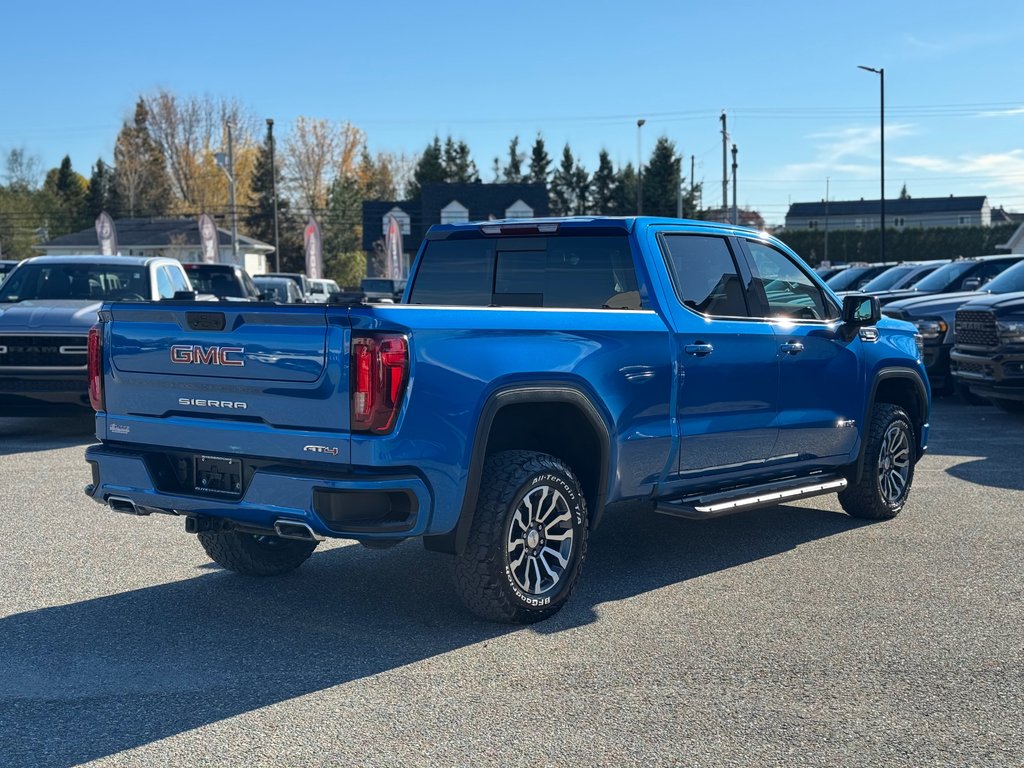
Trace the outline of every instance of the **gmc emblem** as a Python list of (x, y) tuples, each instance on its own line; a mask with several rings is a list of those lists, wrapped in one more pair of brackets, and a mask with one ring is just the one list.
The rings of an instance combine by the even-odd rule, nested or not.
[(181, 364), (235, 366), (244, 366), (244, 359), (232, 358), (228, 355), (244, 355), (244, 348), (238, 347), (221, 347), (217, 346), (205, 347), (197, 345), (173, 345), (170, 349), (170, 355), (172, 363)]

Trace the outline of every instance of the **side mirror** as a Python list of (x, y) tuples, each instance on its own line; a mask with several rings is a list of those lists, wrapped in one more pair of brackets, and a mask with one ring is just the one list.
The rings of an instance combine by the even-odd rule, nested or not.
[(268, 301), (266, 293), (261, 292), (259, 293), (258, 293), (256, 297), (257, 301), (261, 302)]
[(961, 289), (964, 291), (976, 291), (980, 289), (984, 281), (979, 277), (971, 277), (964, 280), (961, 285)]
[(843, 297), (842, 320), (845, 325), (857, 327), (868, 325), (873, 325), (881, 319), (881, 307), (878, 297), (865, 294), (848, 294)]
[(195, 301), (197, 298), (197, 293), (193, 291), (178, 290), (173, 295), (172, 300), (181, 301)]

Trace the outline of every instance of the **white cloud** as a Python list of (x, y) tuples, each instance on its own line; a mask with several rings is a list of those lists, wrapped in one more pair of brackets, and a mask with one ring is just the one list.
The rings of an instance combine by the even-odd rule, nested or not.
[(973, 116), (977, 118), (984, 118), (1003, 117), (1024, 115), (1024, 107), (1017, 108), (998, 110), (982, 111)]
[[(816, 143), (808, 151), (814, 158), (806, 162), (787, 165), (778, 172), (779, 178), (800, 179), (821, 179), (828, 175), (870, 178), (878, 175), (878, 160), (880, 145), (880, 127), (851, 127), (808, 135), (807, 140)], [(911, 124), (893, 124), (886, 126), (886, 141), (914, 135), (917, 128)]]

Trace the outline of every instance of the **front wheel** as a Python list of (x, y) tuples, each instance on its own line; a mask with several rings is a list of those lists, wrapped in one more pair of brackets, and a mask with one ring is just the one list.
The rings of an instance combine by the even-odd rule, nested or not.
[(578, 578), (587, 549), (588, 524), (585, 501), (577, 477), (561, 460), (546, 454), (527, 451), (507, 451), (490, 456), (485, 463), (479, 500), (464, 550), (455, 557), (455, 577), (457, 592), (467, 608), (482, 618), (509, 623), (534, 623), (555, 614), (567, 600)]
[(284, 539), (273, 535), (257, 535), (235, 531), (205, 532), (196, 534), (200, 543), (210, 558), (226, 569), (245, 575), (262, 576), (276, 576), (295, 570), (309, 558), (319, 542)]
[(907, 500), (913, 479), (916, 457), (916, 443), (912, 424), (906, 412), (898, 406), (884, 403), (876, 405), (865, 437), (864, 466), (860, 481), (850, 485), (839, 494), (839, 500), (844, 510), (851, 516), (874, 520), (891, 519), (901, 511)]

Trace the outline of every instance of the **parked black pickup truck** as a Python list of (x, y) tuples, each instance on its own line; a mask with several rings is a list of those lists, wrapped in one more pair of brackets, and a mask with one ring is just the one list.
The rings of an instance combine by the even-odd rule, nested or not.
[(986, 398), (1006, 412), (1024, 413), (1024, 292), (1009, 294), (983, 296), (973, 300), (957, 311), (955, 322), (955, 345), (951, 354), (952, 373), (956, 380), (976, 395)]

